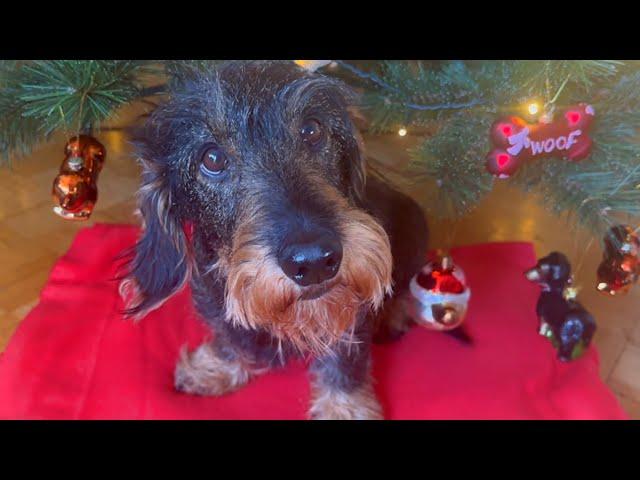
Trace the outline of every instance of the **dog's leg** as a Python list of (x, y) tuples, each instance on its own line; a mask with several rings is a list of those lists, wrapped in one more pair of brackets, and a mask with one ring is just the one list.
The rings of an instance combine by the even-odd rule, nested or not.
[(315, 381), (312, 387), (313, 400), (310, 411), (310, 418), (316, 420), (382, 420), (383, 416), (381, 408), (373, 390), (372, 381), (368, 379), (360, 385), (349, 390), (344, 390), (338, 387)]
[(383, 419), (382, 409), (376, 397), (370, 372), (370, 338), (363, 343), (339, 346), (334, 355), (316, 359), (311, 367), (312, 379), (312, 400), (310, 410), (310, 419), (321, 420), (372, 420)]
[(251, 368), (251, 364), (238, 352), (230, 347), (222, 347), (215, 343), (204, 343), (194, 351), (189, 353), (183, 348), (175, 372), (175, 388), (179, 391), (192, 394), (217, 396), (232, 392), (246, 384), (253, 374), (259, 372)]

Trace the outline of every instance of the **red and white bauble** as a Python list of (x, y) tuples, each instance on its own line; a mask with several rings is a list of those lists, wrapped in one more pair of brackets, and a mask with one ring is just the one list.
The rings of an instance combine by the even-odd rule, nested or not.
[(420, 273), (414, 276), (410, 283), (410, 290), (413, 300), (411, 308), (411, 314), (415, 322), (430, 329), (440, 331), (451, 330), (460, 326), (464, 321), (471, 292), (467, 285), (464, 273), (458, 266), (453, 264), (451, 257), (438, 257), (424, 266)]
[(592, 106), (582, 103), (567, 109), (553, 121), (541, 121), (536, 124), (527, 124), (522, 118), (513, 116), (500, 119), (492, 125), (490, 133), (491, 142), (495, 148), (486, 157), (486, 167), (489, 172), (499, 178), (507, 178), (517, 171), (520, 165), (524, 162), (531, 159), (553, 157), (566, 158), (572, 161), (582, 160), (590, 154), (593, 142), (587, 133), (595, 117), (595, 112)]

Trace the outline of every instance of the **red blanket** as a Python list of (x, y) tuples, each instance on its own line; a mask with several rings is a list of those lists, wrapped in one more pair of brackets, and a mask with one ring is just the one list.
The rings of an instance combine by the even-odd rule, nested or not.
[[(265, 374), (237, 392), (220, 398), (201, 398), (176, 392), (173, 388), (173, 371), (180, 347), (187, 342), (192, 349), (209, 334), (194, 313), (187, 289), (137, 324), (124, 320), (119, 313), (123, 306), (116, 289), (114, 256), (134, 242), (138, 229), (130, 226), (101, 225), (81, 230), (69, 252), (57, 262), (35, 308), (21, 324), (0, 359), (0, 419), (304, 419), (309, 399), (308, 377), (302, 362), (293, 362), (285, 368)], [(523, 271), (535, 263), (533, 247), (526, 243), (500, 243), (457, 248), (452, 253), (456, 262), (463, 268), (472, 291), (466, 326), (476, 345), (467, 347), (451, 337), (416, 327), (394, 344), (374, 347), (374, 375), (386, 418), (393, 419), (623, 419), (628, 417), (598, 376), (598, 354), (593, 346), (584, 357), (570, 364), (560, 364), (550, 343), (538, 334), (535, 304), (540, 290), (523, 278)]]

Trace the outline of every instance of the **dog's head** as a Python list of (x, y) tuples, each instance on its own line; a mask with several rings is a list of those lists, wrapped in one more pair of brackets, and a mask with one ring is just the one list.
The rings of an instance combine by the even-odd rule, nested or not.
[(553, 252), (548, 255), (540, 259), (534, 267), (526, 271), (525, 275), (528, 280), (539, 284), (549, 290), (554, 290), (561, 291), (570, 283), (571, 275), (571, 266), (566, 256), (558, 252)]
[[(207, 75), (184, 83), (165, 104), (157, 108), (149, 118), (138, 143), (144, 173), (139, 202), (145, 228), (131, 270), (136, 289), (129, 312), (138, 316), (158, 306), (183, 286), (192, 271), (200, 275), (216, 275), (225, 282), (225, 310), (228, 321), (250, 328), (264, 328), (300, 347), (318, 351), (325, 349), (347, 330), (362, 307), (378, 307), (390, 289), (392, 264), (389, 241), (381, 225), (362, 209), (366, 165), (348, 110), (353, 94), (339, 81), (309, 72), (289, 62), (227, 63)], [(194, 252), (182, 229), (185, 223), (192, 224), (201, 252)]]

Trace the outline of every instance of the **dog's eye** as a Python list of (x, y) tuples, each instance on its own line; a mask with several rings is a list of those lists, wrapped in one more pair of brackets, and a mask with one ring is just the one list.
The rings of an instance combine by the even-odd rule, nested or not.
[(321, 123), (315, 119), (307, 119), (302, 125), (300, 129), (300, 134), (304, 142), (312, 146), (318, 145), (324, 137), (324, 134)]
[(227, 157), (224, 151), (216, 144), (211, 144), (204, 148), (201, 158), (201, 163), (200, 168), (203, 173), (210, 176), (218, 176), (224, 171), (227, 165)]

